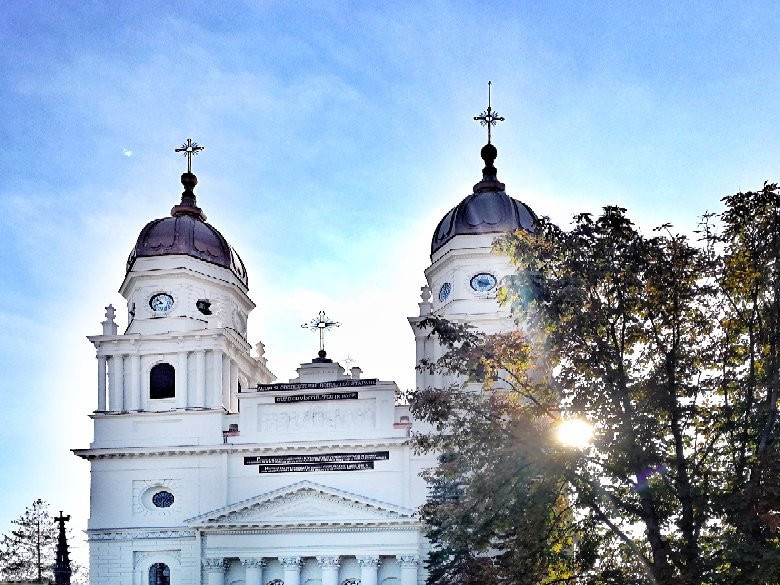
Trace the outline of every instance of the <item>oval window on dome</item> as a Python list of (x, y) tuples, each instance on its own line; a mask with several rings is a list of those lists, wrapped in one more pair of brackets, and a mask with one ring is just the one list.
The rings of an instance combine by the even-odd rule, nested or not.
[(440, 288), (438, 296), (440, 302), (442, 303), (446, 301), (449, 297), (451, 293), (452, 287), (449, 282), (445, 282)]
[(497, 281), (496, 277), (488, 273), (480, 273), (473, 276), (470, 282), (471, 288), (477, 292), (487, 292), (495, 288)]

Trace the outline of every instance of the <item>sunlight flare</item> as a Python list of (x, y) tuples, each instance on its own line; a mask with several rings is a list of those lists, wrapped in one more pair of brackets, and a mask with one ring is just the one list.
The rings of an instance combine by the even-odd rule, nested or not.
[(565, 446), (577, 448), (584, 448), (590, 445), (593, 434), (593, 425), (587, 421), (582, 419), (573, 418), (565, 420), (557, 426), (557, 439)]

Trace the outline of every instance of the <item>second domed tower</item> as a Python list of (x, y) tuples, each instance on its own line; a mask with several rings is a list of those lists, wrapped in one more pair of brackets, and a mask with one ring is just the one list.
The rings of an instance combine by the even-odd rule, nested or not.
[[(436, 340), (429, 337), (429, 331), (417, 325), (430, 314), (458, 323), (467, 323), (486, 333), (495, 333), (510, 330), (514, 325), (508, 308), (498, 305), (497, 292), (504, 277), (514, 272), (515, 268), (507, 257), (493, 252), (494, 241), (503, 234), (517, 230), (533, 231), (537, 216), (529, 206), (507, 194), (503, 183), (498, 180), (495, 164), (498, 153), (490, 141), (480, 150), (484, 164), (481, 180), (473, 186), (473, 191), (445, 214), (434, 231), (431, 244), (431, 263), (425, 271), (426, 285), (423, 289), (419, 316), (409, 318), (416, 340), (417, 363), (423, 360), (433, 364), (444, 352)], [(417, 388), (446, 385), (448, 381), (437, 375), (417, 370)], [(485, 113), (474, 119), (487, 121), (488, 127), (499, 120), (489, 106)]]

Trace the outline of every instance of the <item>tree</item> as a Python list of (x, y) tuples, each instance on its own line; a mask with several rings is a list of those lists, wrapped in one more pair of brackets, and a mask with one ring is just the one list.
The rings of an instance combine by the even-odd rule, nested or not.
[(15, 526), (8, 535), (4, 535), (0, 541), (0, 573), (6, 580), (36, 580), (40, 582), (44, 577), (53, 579), (51, 569), (54, 562), (57, 533), (54, 522), (48, 510), (48, 506), (42, 499), (36, 499), (25, 511), (20, 517), (12, 521)]
[[(423, 511), (434, 546), (429, 585), (447, 584), (466, 562), (489, 566), (493, 582), (546, 583), (562, 582), (692, 584), (709, 583), (773, 584), (780, 573), (780, 545), (777, 528), (780, 511), (780, 460), (777, 404), (780, 387), (780, 196), (776, 185), (767, 184), (762, 190), (725, 197), (726, 211), (705, 217), (697, 244), (663, 226), (651, 237), (642, 236), (619, 207), (607, 207), (598, 219), (581, 213), (567, 231), (542, 218), (533, 235), (521, 231), (506, 237), (499, 245), (522, 269), (507, 282), (504, 296), (522, 326), (514, 333), (490, 338), (434, 318), (424, 323), (450, 350), (438, 363), (420, 365), (454, 373), (471, 382), (464, 387), (419, 389), (412, 403), (414, 414), (437, 427), (437, 433), (417, 438), (417, 448), (444, 453), (444, 462), (428, 474), (435, 491)], [(554, 437), (556, 427), (566, 417), (584, 418), (595, 425), (592, 446), (581, 450), (563, 446)], [(460, 583), (478, 583), (466, 570)]]

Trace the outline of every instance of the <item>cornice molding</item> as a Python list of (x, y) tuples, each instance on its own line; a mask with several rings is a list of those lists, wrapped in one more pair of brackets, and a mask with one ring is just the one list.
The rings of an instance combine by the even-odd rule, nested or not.
[(115, 529), (88, 529), (86, 532), (88, 537), (88, 541), (111, 541), (126, 540), (149, 539), (172, 539), (195, 538), (198, 531), (183, 527), (181, 528), (158, 529), (153, 528)]
[[(217, 444), (206, 446), (148, 447), (126, 448), (71, 449), (76, 456), (87, 460), (136, 458), (151, 457), (172, 457), (185, 455), (231, 454), (254, 453), (288, 453), (292, 454), (303, 451), (343, 449), (367, 449), (383, 447), (395, 447), (404, 446), (411, 440), (407, 437), (344, 441), (332, 442), (305, 442), (289, 444)], [(187, 414), (196, 413), (213, 413), (218, 411), (212, 410), (187, 411)], [(147, 413), (154, 415), (176, 415), (178, 411), (168, 411), (164, 413)], [(101, 414), (90, 415), (94, 417), (118, 416), (122, 414)]]

